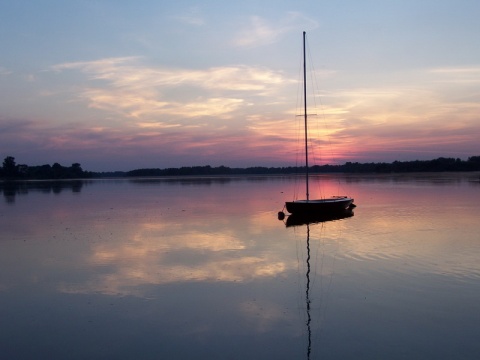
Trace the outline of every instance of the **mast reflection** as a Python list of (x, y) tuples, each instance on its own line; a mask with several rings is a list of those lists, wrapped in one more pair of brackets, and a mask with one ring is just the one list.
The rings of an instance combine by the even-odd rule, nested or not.
[(310, 285), (310, 279), (311, 267), (310, 262), (311, 258), (310, 249), (310, 225), (345, 219), (355, 216), (354, 215), (352, 208), (350, 208), (338, 213), (325, 215), (326, 214), (292, 214), (284, 221), (286, 226), (286, 227), (305, 226), (307, 227), (306, 249), (307, 249), (306, 265), (307, 265), (306, 272), (306, 289), (305, 293), (306, 311), (307, 341), (307, 360), (311, 360), (312, 346), (312, 332), (311, 325), (312, 321), (311, 312)]
[(310, 296), (310, 224), (308, 223), (306, 224), (307, 228), (307, 265), (306, 280), (307, 278), (306, 287), (306, 301), (307, 323), (306, 321), (308, 338), (307, 353), (307, 359), (310, 360), (311, 350), (312, 345), (311, 338), (311, 318), (310, 307), (311, 303)]

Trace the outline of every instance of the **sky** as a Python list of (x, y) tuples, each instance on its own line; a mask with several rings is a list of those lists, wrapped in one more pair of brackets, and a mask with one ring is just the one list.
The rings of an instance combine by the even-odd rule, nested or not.
[(342, 164), (346, 162), (384, 162), (433, 159), (439, 157), (466, 158), (479, 155), (480, 111), (480, 22), (480, 2), (476, 0), (340, 0), (331, 1), (281, 0), (206, 1), (124, 0), (2, 0), (0, 6), (0, 157), (14, 156), (17, 163), (31, 165), (80, 163), (85, 171), (123, 171), (141, 168), (161, 168), (204, 165), (237, 167), (260, 166), (294, 166), (298, 164), (301, 126), (299, 104), (302, 56), (302, 32), (307, 31), (308, 61), (314, 72), (308, 76), (317, 97), (309, 101), (312, 121), (311, 147), (317, 164)]

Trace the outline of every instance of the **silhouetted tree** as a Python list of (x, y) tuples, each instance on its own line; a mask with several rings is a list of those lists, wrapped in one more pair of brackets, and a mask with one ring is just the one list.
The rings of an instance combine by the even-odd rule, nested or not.
[(15, 158), (11, 156), (8, 156), (4, 159), (2, 168), (3, 172), (3, 176), (8, 178), (12, 178), (17, 176), (18, 174), (17, 166), (16, 165)]
[(70, 168), (70, 174), (74, 177), (81, 177), (83, 173), (83, 171), (80, 164), (78, 163), (73, 163)]

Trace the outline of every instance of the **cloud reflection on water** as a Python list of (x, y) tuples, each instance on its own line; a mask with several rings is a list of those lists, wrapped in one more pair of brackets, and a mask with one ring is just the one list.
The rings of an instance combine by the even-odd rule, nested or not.
[[(185, 214), (184, 225), (170, 225), (155, 223), (129, 224), (120, 232), (125, 235), (116, 238), (114, 242), (101, 242), (92, 244), (86, 263), (90, 267), (108, 269), (107, 271), (95, 271), (85, 284), (67, 287), (63, 287), (61, 291), (85, 293), (89, 292), (96, 293), (132, 295), (141, 296), (143, 286), (194, 281), (225, 281), (230, 282), (247, 281), (262, 277), (272, 277), (292, 268), (292, 264), (287, 265), (284, 259), (279, 258), (274, 252), (262, 252), (255, 254), (245, 249), (252, 246), (247, 235), (235, 233), (235, 229), (226, 225), (222, 231), (206, 233), (203, 225), (194, 224)], [(263, 231), (252, 224), (248, 229), (257, 235)]]
[[(287, 228), (275, 216), (285, 200), (284, 190), (294, 184), (292, 179), (274, 177), (260, 181), (240, 179), (219, 182), (171, 181), (142, 182), (114, 181), (96, 181), (79, 192), (33, 192), (17, 197), (15, 202), (0, 204), (1, 250), (0, 298), (3, 318), (15, 319), (5, 332), (12, 339), (26, 340), (25, 334), (35, 334), (37, 341), (33, 348), (41, 349), (47, 336), (57, 338), (76, 349), (86, 341), (102, 349), (105, 334), (112, 334), (141, 350), (168, 356), (184, 348), (188, 358), (207, 347), (227, 357), (239, 349), (244, 358), (298, 358), (305, 350), (306, 227)], [(469, 332), (478, 333), (478, 282), (480, 271), (475, 254), (479, 252), (478, 231), (472, 199), (479, 187), (462, 181), (436, 181), (443, 176), (435, 175), (436, 180), (349, 177), (340, 181), (356, 199), (355, 217), (344, 220), (317, 224), (310, 227), (312, 338), (312, 357), (351, 358), (360, 352), (389, 358), (400, 337), (405, 340), (408, 355), (424, 353), (438, 355), (436, 349), (424, 345), (448, 337), (445, 354), (450, 355), (461, 349), (472, 355), (478, 347), (478, 342), (464, 342)], [(314, 177), (313, 182), (321, 180), (330, 188), (340, 178)], [(431, 208), (441, 196), (443, 207)], [(112, 350), (122, 354), (122, 347), (114, 344)], [(456, 329), (456, 338), (449, 337), (452, 328)], [(259, 347), (266, 353), (258, 357)]]

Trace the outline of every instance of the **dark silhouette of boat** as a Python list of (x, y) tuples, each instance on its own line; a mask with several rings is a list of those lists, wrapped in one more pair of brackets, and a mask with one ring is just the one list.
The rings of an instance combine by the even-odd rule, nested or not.
[(287, 227), (308, 225), (313, 224), (327, 222), (331, 221), (340, 220), (354, 216), (353, 207), (349, 207), (349, 208), (334, 212), (326, 213), (317, 213), (313, 212), (309, 213), (294, 213), (290, 215), (286, 218), (285, 224)]
[(305, 179), (306, 185), (306, 199), (302, 200), (286, 201), (285, 206), (287, 211), (292, 214), (311, 214), (315, 213), (328, 215), (340, 213), (352, 206), (354, 199), (347, 196), (335, 196), (314, 200), (309, 198), (309, 167), (308, 144), (307, 99), (306, 68), (306, 52), (305, 48), (306, 36), (306, 32), (303, 32), (303, 89), (304, 111), (304, 130), (305, 152), (305, 163), (306, 175)]

